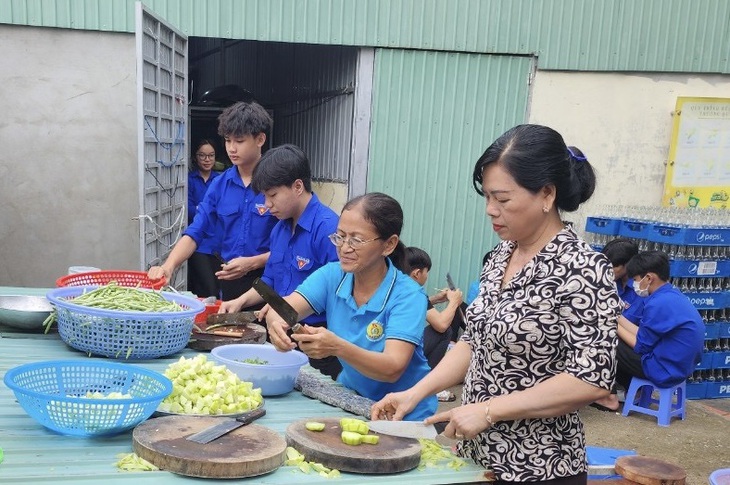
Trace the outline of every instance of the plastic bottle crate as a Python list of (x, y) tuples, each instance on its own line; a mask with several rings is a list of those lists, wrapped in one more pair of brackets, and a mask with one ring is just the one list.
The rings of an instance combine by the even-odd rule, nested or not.
[(619, 228), (621, 224), (621, 219), (594, 217), (587, 217), (585, 230), (588, 232), (607, 235), (619, 235)]
[(713, 368), (714, 355), (718, 352), (703, 352), (701, 361), (695, 368), (695, 370), (708, 370)]
[(712, 364), (711, 369), (725, 369), (730, 368), (730, 351), (721, 351), (719, 352), (711, 352), (712, 356)]
[(675, 245), (725, 246), (730, 245), (730, 228), (710, 228), (706, 229), (690, 228), (685, 228), (676, 226), (660, 224), (652, 224), (647, 234), (647, 239), (652, 242), (665, 243)]
[(639, 239), (648, 239), (648, 238), (652, 225), (647, 222), (637, 221), (621, 220), (618, 235), (625, 237)]
[(713, 399), (722, 398), (730, 398), (730, 381), (724, 381), (720, 382), (712, 382), (704, 383), (707, 387), (706, 386), (705, 398)]
[(722, 325), (715, 323), (705, 324), (705, 340), (712, 340), (720, 338), (720, 331)]
[(670, 260), (670, 276), (675, 277), (726, 277), (730, 276), (730, 261), (724, 260), (719, 261), (715, 260)]
[(693, 292), (695, 293), (686, 292), (684, 293), (697, 310), (705, 310), (722, 309), (728, 307), (728, 292)]
[(704, 399), (707, 394), (707, 387), (708, 383), (704, 382), (700, 383), (686, 383), (686, 399)]
[(730, 338), (730, 322), (722, 322), (718, 324), (717, 324), (719, 328), (717, 338)]

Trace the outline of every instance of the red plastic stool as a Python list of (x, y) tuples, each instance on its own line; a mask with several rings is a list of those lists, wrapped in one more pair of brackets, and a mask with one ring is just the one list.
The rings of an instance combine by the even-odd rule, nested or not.
[[(685, 407), (686, 381), (669, 388), (659, 388), (649, 381), (641, 378), (633, 377), (626, 395), (626, 399), (622, 411), (622, 415), (626, 416), (632, 411), (650, 415), (657, 417), (659, 426), (669, 426), (672, 417), (678, 417), (683, 420), (685, 419)], [(658, 392), (658, 400), (653, 397), (654, 391)], [(649, 406), (656, 404), (659, 408), (655, 410)], [(674, 398), (676, 395), (676, 402)]]

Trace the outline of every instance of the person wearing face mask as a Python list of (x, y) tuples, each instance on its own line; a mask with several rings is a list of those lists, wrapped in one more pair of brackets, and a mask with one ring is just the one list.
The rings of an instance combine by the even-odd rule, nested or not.
[(635, 293), (644, 300), (642, 312), (636, 324), (624, 317), (619, 317), (616, 380), (611, 395), (595, 402), (590, 406), (607, 411), (618, 411), (619, 403), (616, 391), (618, 385), (627, 390), (633, 377), (647, 379), (660, 388), (670, 387), (682, 382), (690, 376), (701, 359), (705, 329), (701, 316), (686, 296), (669, 283), (669, 261), (667, 255), (660, 251), (644, 251), (631, 258), (625, 267), (629, 277), (633, 279)]

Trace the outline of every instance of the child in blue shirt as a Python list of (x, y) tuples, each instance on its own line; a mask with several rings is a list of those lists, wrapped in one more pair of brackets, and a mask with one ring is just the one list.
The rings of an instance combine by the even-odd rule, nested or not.
[[(405, 247), (399, 238), (403, 222), (403, 213), (399, 203), (385, 194), (369, 193), (351, 200), (343, 208), (337, 229), (330, 237), (338, 252), (339, 263), (329, 263), (313, 273), (294, 292), (285, 298), (303, 318), (326, 310), (329, 328), (304, 326), (302, 332), (287, 336), (288, 325), (271, 309), (266, 316), (271, 342), (282, 351), (295, 348), (296, 344), (311, 358), (338, 357), (343, 367), (337, 381), (370, 399), (378, 400), (390, 392), (409, 389), (430, 371), (423, 353), (422, 341), (427, 299), (423, 289), (399, 269), (404, 267)], [(436, 395), (421, 400), (404, 419), (421, 420), (435, 412), (437, 405)]]
[[(283, 145), (269, 150), (262, 158), (253, 173), (252, 185), (255, 190), (264, 194), (266, 209), (279, 220), (271, 232), (270, 254), (261, 278), (282, 296), (289, 295), (313, 272), (327, 263), (337, 261), (337, 252), (328, 237), (337, 230), (338, 217), (335, 212), (321, 202), (311, 188), (311, 171), (307, 156), (301, 149), (293, 145)], [(222, 302), (220, 313), (236, 312), (244, 308), (261, 305), (264, 301), (252, 287), (236, 299)], [(310, 359), (310, 365), (335, 379), (342, 368), (336, 357), (332, 356), (322, 359)], [(325, 312), (304, 318), (302, 322), (315, 327), (328, 327)]]

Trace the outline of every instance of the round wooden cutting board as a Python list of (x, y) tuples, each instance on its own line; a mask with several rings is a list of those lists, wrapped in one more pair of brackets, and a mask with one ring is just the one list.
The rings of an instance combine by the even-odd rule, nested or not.
[(636, 483), (644, 485), (685, 485), (686, 481), (686, 472), (682, 467), (653, 458), (639, 455), (625, 455), (617, 458), (615, 464), (615, 471), (623, 477)]
[[(334, 468), (341, 471), (368, 474), (386, 474), (395, 473), (411, 470), (419, 465), (421, 453), (421, 446), (417, 439), (401, 438), (380, 434), (379, 444), (373, 445), (364, 443), (359, 445), (348, 445), (342, 442), (339, 418), (311, 418), (292, 423), (286, 430), (286, 439), (288, 444), (296, 449), (305, 456), (306, 460), (321, 463), (330, 468)], [(305, 425), (309, 420), (324, 423), (326, 428), (322, 431), (316, 432), (307, 430)]]
[(287, 443), (283, 438), (273, 430), (256, 424), (245, 425), (207, 444), (200, 444), (186, 439), (186, 437), (230, 418), (179, 416), (167, 416), (148, 420), (137, 426), (133, 432), (133, 448), (135, 453), (163, 470), (186, 476), (208, 478), (245, 478), (264, 474), (275, 470), (284, 463)]

